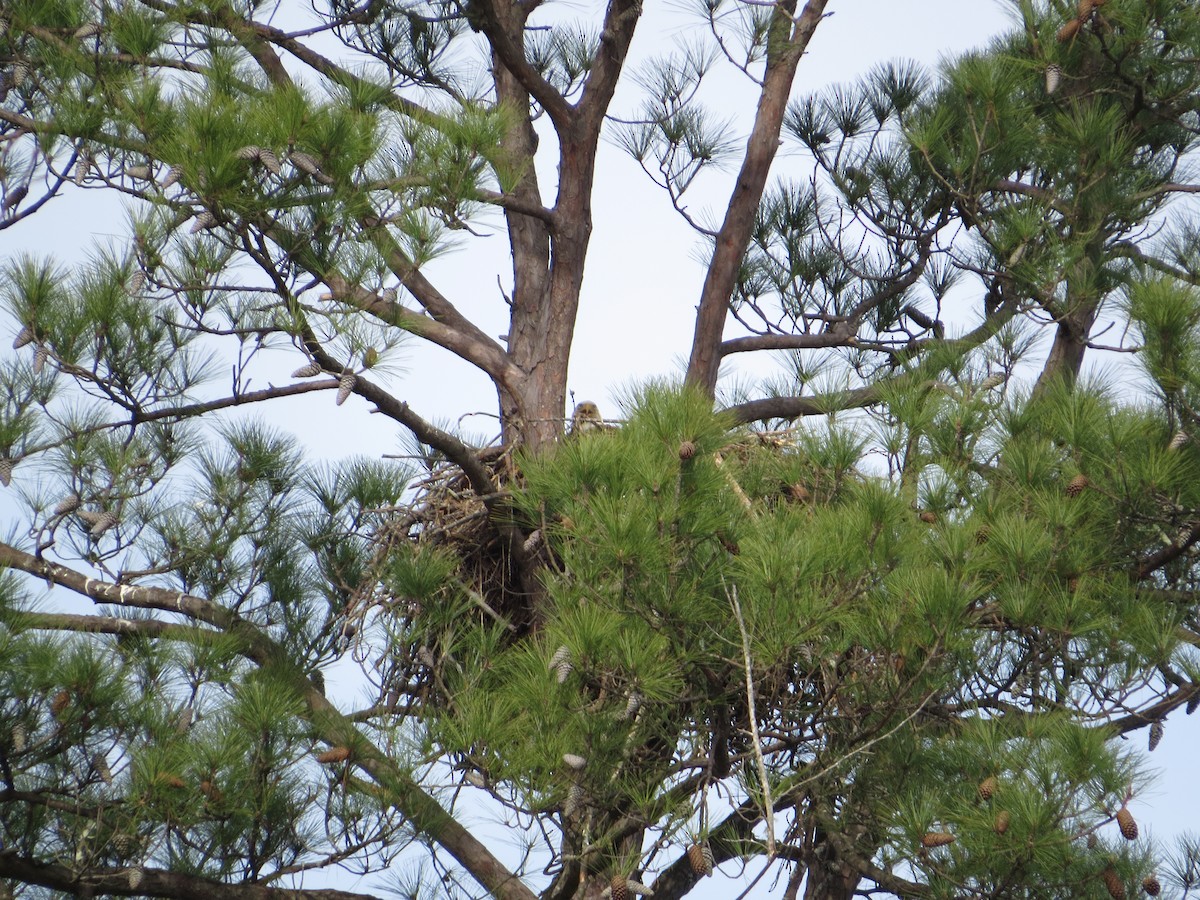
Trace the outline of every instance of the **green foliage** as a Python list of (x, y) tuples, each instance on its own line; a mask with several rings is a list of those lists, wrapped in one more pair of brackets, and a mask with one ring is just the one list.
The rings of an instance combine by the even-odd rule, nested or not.
[[(450, 577), (449, 558), (434, 555), (427, 584), (416, 576), (417, 555), (394, 563), (398, 587), (431, 606), (413, 619), (427, 642), (454, 660), (441, 668), (448, 703), (430, 714), (430, 739), (495, 785), (506, 784), (534, 811), (560, 809), (565, 827), (627, 809), (673, 834), (696, 810), (674, 802), (705, 770), (705, 758), (747, 759), (744, 649), (751, 657), (758, 726), (776, 736), (766, 759), (776, 799), (795, 789), (833, 798), (881, 843), (883, 855), (919, 866), (935, 890), (970, 882), (989, 892), (1018, 873), (1064, 891), (1088, 878), (1103, 856), (1086, 848), (1083, 837), (1105, 824), (1142, 778), (1104, 733), (1073, 720), (1148, 661), (1187, 657), (1174, 638), (1178, 610), (1150, 599), (1122, 574), (1147, 538), (1130, 527), (1130, 506), (1144, 497), (1191, 494), (1190, 461), (1148, 452), (1163, 436), (1153, 418), (1088, 391), (1047, 395), (1023, 411), (1021, 435), (996, 439), (1003, 451), (969, 496), (958, 495), (932, 526), (917, 517), (895, 484), (862, 466), (862, 441), (848, 428), (805, 430), (786, 445), (731, 434), (696, 395), (653, 386), (634, 398), (626, 424), (617, 432), (585, 435), (521, 466), (526, 481), (517, 506), (545, 533), (554, 560), (546, 581), (548, 603), (529, 640), (508, 643), (494, 621), (480, 617), (444, 587), (436, 602), (423, 600)], [(913, 856), (923, 834), (942, 829), (957, 835), (952, 849)], [(972, 433), (1002, 427), (1004, 408), (976, 403)], [(1092, 480), (1086, 493), (1072, 498), (1063, 489), (1082, 463)], [(933, 442), (907, 465), (936, 471), (942, 454)], [(976, 785), (992, 774), (1003, 787), (981, 806)], [(994, 817), (1004, 809), (1010, 830), (998, 835)], [(564, 753), (587, 759), (579, 771), (564, 762)], [(745, 770), (746, 790), (756, 794), (757, 776)], [(928, 402), (952, 403), (935, 391)]]
[[(749, 225), (726, 272), (712, 253), (706, 291), (740, 323), (700, 352), (787, 351), (787, 377), (716, 414), (711, 392), (655, 382), (628, 393), (618, 420), (560, 434), (570, 341), (580, 294), (601, 121), (714, 249), (732, 237), (693, 218), (683, 194), (735, 153), (731, 123), (705, 105), (710, 77), (728, 62), (755, 80), (801, 46), (782, 7), (703, 0), (695, 10), (714, 41), (683, 44), (641, 70), (644, 100), (630, 118), (608, 111), (636, 8), (602, 22), (490, 1), (320, 4), (314, 29), (286, 32), (256, 0), (149, 6), (15, 0), (0, 11), (4, 229), (31, 211), (19, 188), (119, 193), (130, 212), (109, 245), (71, 268), (51, 256), (10, 258), (0, 273), (0, 298), (18, 337), (0, 365), (0, 476), (20, 516), (1, 552), (0, 691), (0, 875), (26, 864), (55, 890), (134, 892), (144, 868), (268, 889), (337, 864), (378, 873), (414, 840), (436, 847), (422, 892), (467, 893), (442, 850), (504, 900), (600, 894), (610, 877), (658, 878), (669, 900), (695, 884), (683, 839), (725, 861), (776, 852), (816, 896), (833, 888), (923, 896), (1103, 896), (1102, 872), (1131, 884), (1154, 867), (1150, 845), (1120, 838), (1115, 817), (1148, 780), (1120, 736), (1160, 721), (1197, 695), (1200, 375), (1200, 236), (1169, 205), (1195, 161), (1200, 17), (1194, 4), (1148, 0), (1013, 3), (1016, 29), (932, 72), (899, 62), (788, 105), (783, 128), (815, 168), (778, 181), (728, 218)], [(501, 396), (504, 447), (423, 420), (390, 376), (406, 340), (427, 340), (486, 373)], [(318, 463), (299, 440), (263, 424), (254, 403), (328, 400), (319, 425), (351, 447), (350, 408), (365, 403), (411, 433), (423, 478), (355, 443), (359, 456)], [(476, 238), (479, 225), (507, 229), (514, 271), (500, 280), (510, 326), (502, 340), (434, 284), (438, 254)], [(1155, 392), (1135, 402), (1082, 367), (1112, 318)], [(523, 855), (513, 867), (462, 828), (482, 803), (501, 812)], [(777, 134), (757, 135), (740, 186), (768, 169)], [(560, 153), (553, 209), (538, 178), (552, 143)], [(1044, 328), (1054, 336), (1041, 376), (1027, 370)], [(1183, 848), (1178, 882), (1193, 884), (1197, 848)], [(759, 124), (783, 110), (762, 95)]]

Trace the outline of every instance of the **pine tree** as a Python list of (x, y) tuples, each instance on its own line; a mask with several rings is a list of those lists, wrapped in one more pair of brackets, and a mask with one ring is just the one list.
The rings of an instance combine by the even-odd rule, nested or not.
[[(315, 29), (255, 3), (13, 2), (0, 9), (0, 229), (20, 228), (53, 198), (100, 190), (131, 203), (127, 239), (69, 267), (51, 253), (6, 259), (0, 289), (15, 340), (0, 364), (0, 479), (17, 524), (0, 546), (0, 877), (8, 892), (162, 896), (366, 898), (375, 887), (336, 888), (338, 867), (395, 880), (411, 896), (491, 894), (506, 900), (685, 895), (713, 870), (757, 858), (778, 867), (789, 897), (1119, 896), (1200, 866), (1196, 847), (1159, 859), (1128, 808), (1146, 784), (1140, 755), (1118, 738), (1141, 729), (1154, 745), (1200, 697), (1197, 543), (1200, 539), (1200, 245), (1185, 204), (1200, 125), (1200, 10), (1176, 0), (1015, 1), (1013, 30), (936, 71), (883, 63), (858, 84), (795, 97), (791, 84), (828, 4), (700, 5), (716, 47), (685, 46), (639, 75), (645, 100), (612, 134), (653, 177), (709, 250), (685, 377), (632, 389), (611, 419), (585, 400), (567, 427), (567, 372), (589, 242), (598, 145), (643, 9), (629, 0), (555, 17), (513, 1), (317, 3)], [(421, 414), (389, 373), (412, 340), (430, 343), (484, 374), (496, 391), (502, 441), (492, 446)], [(470, 251), (498, 220), (509, 240), (508, 335), (498, 342), (434, 282), (428, 264), (456, 238)], [(273, 408), (290, 397), (340, 429), (368, 404), (411, 437), (404, 462), (377, 446), (331, 464), (314, 459), (301, 439), (230, 410)], [(761, 94), (742, 150), (703, 108), (716, 59), (749, 74)], [(722, 160), (737, 164), (729, 203), (712, 228), (689, 213), (685, 193)], [(720, 363), (783, 352), (789, 374), (768, 384), (719, 390)], [(1107, 350), (1128, 351), (1151, 390), (1134, 398), (1083, 368)], [(781, 138), (804, 150), (811, 168), (774, 160)], [(558, 163), (554, 202), (536, 164)], [(289, 351), (283, 384), (266, 351)], [(481, 810), (502, 816), (504, 836), (479, 823)]]

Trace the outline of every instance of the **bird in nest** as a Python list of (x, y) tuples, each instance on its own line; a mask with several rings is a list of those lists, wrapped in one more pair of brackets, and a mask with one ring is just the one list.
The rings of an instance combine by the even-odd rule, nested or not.
[(572, 416), (569, 432), (570, 436), (576, 436), (603, 432), (608, 430), (608, 426), (604, 422), (596, 403), (589, 401), (582, 401), (575, 406)]

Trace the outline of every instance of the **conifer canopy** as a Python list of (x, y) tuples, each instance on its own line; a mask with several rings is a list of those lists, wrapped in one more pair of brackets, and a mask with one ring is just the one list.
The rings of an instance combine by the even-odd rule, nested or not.
[[(572, 900), (702, 897), (704, 880), (752, 873), (792, 898), (1083, 898), (1194, 890), (1200, 844), (1154, 844), (1141, 817), (1152, 751), (1200, 701), (1200, 240), (1191, 203), (1200, 123), (1200, 6), (1178, 0), (1012, 0), (1007, 33), (934, 69), (882, 60), (858, 81), (806, 96), (793, 83), (835, 0), (708, 0), (676, 13), (700, 18), (705, 36), (649, 61), (629, 56), (644, 10), (636, 0), (551, 9), (534, 0), (314, 0), (10, 0), (0, 7), (0, 231), (26, 235), (63, 203), (110, 210), (99, 238), (86, 220), (37, 253), (3, 254), (0, 297), (10, 340), (0, 371), (0, 896), (343, 900), (383, 896)], [(605, 190), (604, 145), (628, 152), (693, 232), (704, 268), (685, 371), (627, 389), (610, 407), (567, 391), (598, 189)], [(420, 392), (452, 370), (484, 376), (498, 435), (474, 436)], [(453, 246), (471, 266), (505, 239), (509, 257), (493, 297), (459, 296), (438, 257)], [(727, 119), (713, 73), (738, 73), (757, 95), (744, 119)], [(404, 435), (404, 450), (357, 439), (372, 412)], [(729, 203), (707, 218), (691, 204), (696, 184), (727, 184)], [(779, 376), (754, 382), (739, 363), (775, 354)], [(312, 440), (332, 433), (351, 451), (323, 460)]]

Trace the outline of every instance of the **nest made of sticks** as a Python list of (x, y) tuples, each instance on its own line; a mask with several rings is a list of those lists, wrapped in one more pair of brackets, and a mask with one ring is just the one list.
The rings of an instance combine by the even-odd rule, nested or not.
[[(448, 551), (458, 560), (461, 582), (481, 598), (481, 608), (510, 621), (522, 621), (528, 613), (519, 608), (522, 591), (507, 547), (493, 518), (495, 511), (476, 492), (461, 467), (448, 460), (430, 466), (428, 474), (413, 485), (414, 495), (404, 512), (379, 531), (377, 555), (381, 561), (402, 544), (410, 548), (436, 548)], [(499, 497), (521, 484), (520, 474), (512, 460), (512, 447), (489, 447), (479, 451), (478, 457), (491, 474)]]

